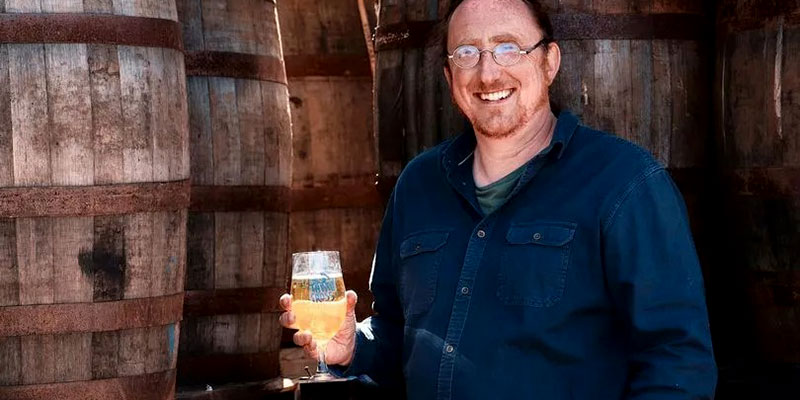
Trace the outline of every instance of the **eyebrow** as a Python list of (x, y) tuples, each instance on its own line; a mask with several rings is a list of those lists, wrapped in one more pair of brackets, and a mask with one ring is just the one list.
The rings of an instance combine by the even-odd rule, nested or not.
[(510, 42), (519, 43), (519, 38), (511, 34), (499, 34), (501, 35), (496, 35), (490, 38), (490, 41), (495, 43)]

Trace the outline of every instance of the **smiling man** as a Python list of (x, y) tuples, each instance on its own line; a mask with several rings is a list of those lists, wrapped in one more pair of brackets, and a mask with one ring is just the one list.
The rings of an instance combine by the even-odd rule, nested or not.
[[(381, 386), (404, 388), (410, 399), (485, 399), (489, 398), (582, 399), (712, 399), (716, 380), (701, 273), (688, 225), (684, 203), (667, 172), (646, 151), (617, 137), (582, 126), (567, 111), (555, 116), (550, 108), (548, 90), (560, 68), (560, 49), (552, 39), (550, 21), (537, 2), (518, 0), (465, 0), (449, 15), (445, 72), (455, 101), (474, 128), (414, 159), (403, 172), (390, 199), (379, 239), (371, 278), (375, 315), (356, 325), (352, 310), (357, 296), (348, 292), (348, 320), (328, 347), (327, 362), (341, 365), (341, 374), (367, 376)], [(316, 346), (307, 333), (297, 332), (294, 340), (313, 355)], [(285, 326), (293, 321), (289, 295), (280, 299), (287, 312), (280, 317)]]

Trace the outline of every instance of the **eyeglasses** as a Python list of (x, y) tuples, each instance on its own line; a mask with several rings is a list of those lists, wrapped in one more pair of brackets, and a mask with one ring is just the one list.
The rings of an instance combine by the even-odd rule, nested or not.
[(462, 45), (456, 48), (452, 54), (448, 54), (448, 59), (452, 60), (455, 65), (463, 69), (469, 69), (474, 67), (479, 63), (482, 52), (488, 52), (492, 53), (493, 59), (498, 65), (505, 66), (510, 66), (518, 63), (523, 55), (530, 54), (539, 47), (549, 42), (548, 38), (544, 38), (529, 49), (522, 49), (515, 43), (509, 42), (497, 44), (492, 50), (484, 49), (483, 51), (472, 45)]

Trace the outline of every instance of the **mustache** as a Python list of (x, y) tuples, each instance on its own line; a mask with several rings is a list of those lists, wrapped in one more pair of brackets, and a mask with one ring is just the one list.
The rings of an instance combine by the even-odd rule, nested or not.
[(490, 92), (494, 92), (514, 87), (515, 85), (510, 82), (505, 82), (498, 81), (487, 84), (482, 83), (470, 86), (469, 90), (474, 93), (479, 92), (485, 93)]

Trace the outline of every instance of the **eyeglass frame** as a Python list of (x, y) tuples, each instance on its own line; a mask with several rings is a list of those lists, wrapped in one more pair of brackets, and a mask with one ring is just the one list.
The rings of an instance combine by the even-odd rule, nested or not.
[(527, 55), (531, 53), (541, 46), (551, 43), (551, 39), (547, 37), (543, 37), (541, 40), (531, 47), (527, 49), (520, 48), (519, 52), (520, 58), (514, 63), (506, 65), (500, 64), (497, 60), (495, 50), (502, 45), (507, 44), (513, 44), (518, 47), (520, 47), (517, 43), (511, 42), (506, 42), (498, 43), (493, 49), (479, 49), (477, 46), (464, 44), (456, 47), (452, 53), (447, 54), (448, 60), (454, 60), (454, 55), (458, 49), (467, 46), (471, 46), (478, 50), (478, 62), (474, 65), (470, 67), (463, 67), (454, 61), (453, 64), (462, 69), (471, 69), (476, 67), (480, 62), (481, 57), (484, 52), (491, 52), (493, 61), (498, 65), (506, 67), (516, 65), (521, 59), (523, 55)]

